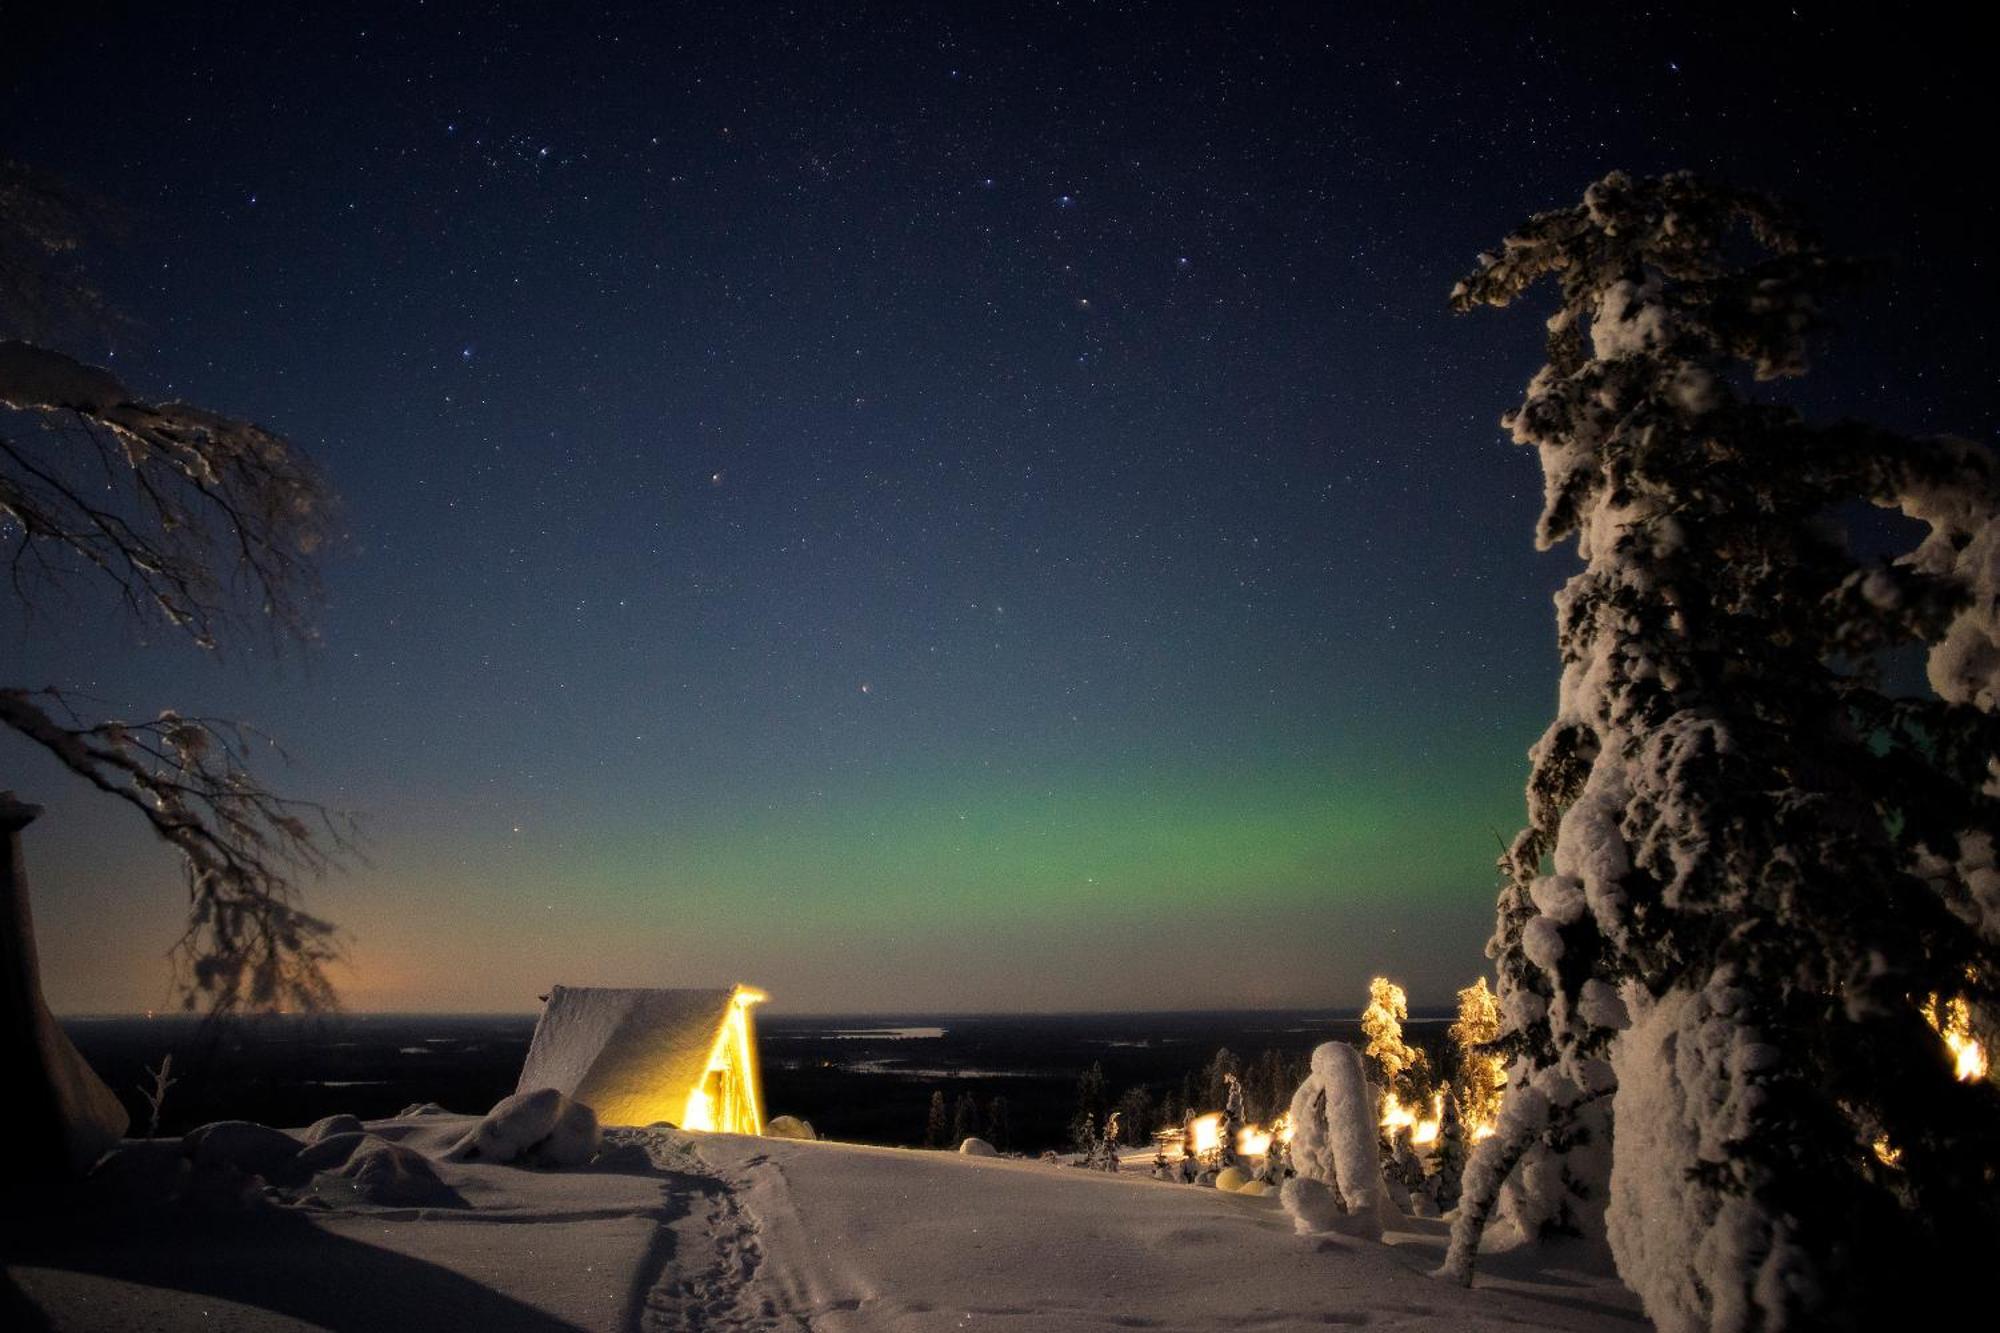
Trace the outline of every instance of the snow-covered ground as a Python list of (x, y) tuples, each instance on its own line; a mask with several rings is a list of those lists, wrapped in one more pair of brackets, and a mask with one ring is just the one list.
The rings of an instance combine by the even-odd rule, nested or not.
[(387, 1329), (846, 1330), (1281, 1329), (1316, 1328), (1641, 1330), (1649, 1327), (1615, 1276), (1550, 1257), (1492, 1256), (1472, 1291), (1426, 1276), (1443, 1255), (1443, 1224), (1412, 1219), (1385, 1244), (1297, 1235), (1276, 1201), (1023, 1160), (669, 1131), (613, 1130), (591, 1167), (555, 1171), (436, 1160), (476, 1121), (469, 1117), (434, 1115), (372, 1123), (369, 1131), (430, 1157), (443, 1184), (428, 1207), (375, 1206), (351, 1181), (322, 1175), (282, 1205), (224, 1173), (190, 1191), (178, 1141), (130, 1145), (85, 1186), (5, 1202), (6, 1287), (0, 1287), (0, 1323), (11, 1329)]

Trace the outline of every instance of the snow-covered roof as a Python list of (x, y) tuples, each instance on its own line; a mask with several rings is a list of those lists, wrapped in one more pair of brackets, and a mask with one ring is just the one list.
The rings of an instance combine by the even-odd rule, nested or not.
[(712, 1048), (740, 988), (694, 989), (555, 987), (551, 990), (534, 1033), (517, 1090), (556, 1089), (595, 1110), (602, 1124), (641, 1126), (659, 1121), (681, 1123), (690, 1089), (701, 1083)]

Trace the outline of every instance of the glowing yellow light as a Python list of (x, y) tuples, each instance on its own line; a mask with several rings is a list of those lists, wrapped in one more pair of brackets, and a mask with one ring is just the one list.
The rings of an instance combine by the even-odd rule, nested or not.
[(1240, 1153), (1247, 1156), (1262, 1156), (1268, 1151), (1272, 1138), (1271, 1132), (1251, 1125), (1240, 1132), (1238, 1138), (1238, 1148)]
[(1871, 1146), (1875, 1156), (1883, 1165), (1893, 1168), (1900, 1168), (1902, 1158), (1902, 1151), (1891, 1144), (1887, 1137), (1883, 1136), (1874, 1140)]
[(1429, 1117), (1420, 1119), (1416, 1109), (1404, 1106), (1392, 1091), (1384, 1096), (1381, 1126), (1393, 1136), (1405, 1127), (1411, 1131), (1412, 1142), (1416, 1144), (1428, 1144), (1436, 1140), (1440, 1132), (1444, 1092), (1440, 1090), (1433, 1096)]
[(750, 1036), (750, 1007), (768, 1000), (764, 992), (746, 987), (739, 987), (731, 1015), (739, 1047), (739, 1064), (745, 1092), (745, 1126), (741, 1132), (760, 1136), (763, 1130), (761, 1086), (755, 1048)]
[(689, 1130), (762, 1134), (761, 1095), (748, 1015), (750, 1007), (769, 998), (763, 992), (749, 987), (738, 987), (710, 1050), (700, 1079), (689, 1091), (680, 1125)]
[(1193, 1134), (1193, 1150), (1196, 1155), (1204, 1154), (1215, 1150), (1220, 1146), (1222, 1117), (1220, 1113), (1212, 1113), (1194, 1119), (1191, 1123)]
[(1923, 1014), (1934, 1030), (1938, 1032), (1953, 1057), (1954, 1075), (1958, 1081), (1973, 1082), (1985, 1078), (1989, 1068), (1988, 1059), (1981, 1045), (1972, 1035), (1969, 1005), (1964, 997), (1957, 997), (1941, 1002), (1937, 996), (1932, 996), (1923, 1007)]

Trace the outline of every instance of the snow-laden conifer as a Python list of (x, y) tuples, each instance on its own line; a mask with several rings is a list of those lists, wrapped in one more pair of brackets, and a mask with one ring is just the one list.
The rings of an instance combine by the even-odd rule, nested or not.
[[(1468, 1280), (1481, 1231), (1498, 1208), (1530, 1233), (1606, 1227), (1621, 1272), (1662, 1330), (1869, 1326), (1914, 1286), (1940, 1291), (1951, 1268), (1993, 1254), (2000, 1231), (2000, 1090), (1956, 1079), (1951, 1055), (1923, 1016), (1932, 995), (1991, 1006), (2000, 977), (1994, 848), (2000, 539), (1994, 454), (1964, 441), (1912, 440), (1856, 424), (1817, 425), (1754, 396), (1749, 383), (1802, 373), (1825, 293), (1848, 274), (1771, 201), (1681, 175), (1641, 181), (1617, 173), (1590, 187), (1581, 205), (1530, 219), (1453, 292), (1454, 307), (1505, 306), (1547, 277), (1561, 289), (1542, 367), (1506, 426), (1539, 456), (1546, 482), (1539, 545), (1574, 541), (1584, 565), (1556, 598), (1563, 672), (1557, 716), (1531, 753), (1527, 826), (1509, 849), (1492, 946), (1510, 1078), (1496, 1133), (1472, 1155), (1446, 1270)], [(1901, 509), (1931, 531), (1900, 560), (1861, 559), (1842, 525), (1858, 501)], [(1910, 643), (1927, 646), (1934, 697), (1899, 697), (1884, 690), (1881, 658)]]

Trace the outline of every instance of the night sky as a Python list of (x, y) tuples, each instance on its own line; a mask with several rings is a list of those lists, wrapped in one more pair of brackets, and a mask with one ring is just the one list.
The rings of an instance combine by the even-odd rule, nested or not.
[[(1531, 549), (1540, 475), (1496, 426), (1536, 363), (1546, 306), (1456, 319), (1445, 296), (1477, 251), (1610, 169), (1696, 168), (1798, 198), (1836, 246), (1893, 261), (1797, 401), (1914, 430), (1995, 431), (1991, 48), (1945, 18), (1841, 29), (1827, 7), (1731, 6), (1728, 18), (1532, 6), (649, 6), (609, 17), (452, 4), (9, 12), (0, 52), (0, 150), (115, 202), (128, 224), (89, 260), (131, 327), (67, 343), (155, 397), (181, 396), (282, 429), (322, 463), (345, 502), (318, 648), (281, 664), (250, 646), (217, 665), (176, 641), (143, 642), (93, 603), (0, 628), (0, 681), (80, 687), (118, 713), (201, 708), (258, 720), (296, 754), (267, 777), (364, 817), (367, 862), (312, 889), (311, 904), (352, 932), (345, 998), (357, 1009), (526, 1009), (549, 983), (760, 983), (794, 1011), (1353, 1005), (1379, 970), (1436, 1004), (1482, 969), (1499, 844), (1519, 823), (1526, 751), (1555, 700), (1552, 594), (1574, 559)], [(139, 825), (15, 741), (0, 738), (0, 783), (50, 807), (28, 842), (49, 999), (67, 1012), (160, 1005), (181, 901), (173, 863)]]

